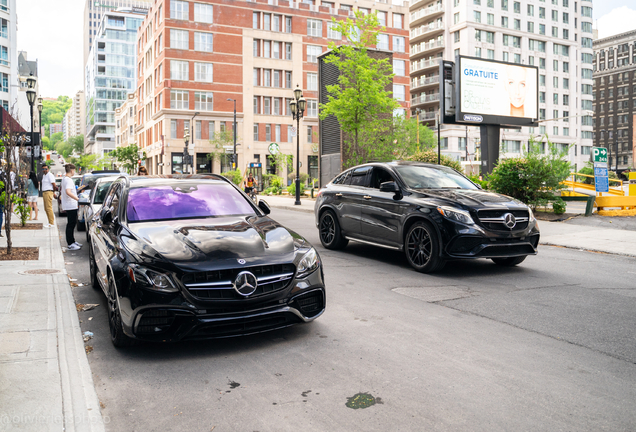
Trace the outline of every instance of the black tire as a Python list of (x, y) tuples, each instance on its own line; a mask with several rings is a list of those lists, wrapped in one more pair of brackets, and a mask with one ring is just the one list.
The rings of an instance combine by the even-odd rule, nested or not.
[(496, 264), (501, 266), (512, 267), (516, 266), (521, 263), (525, 260), (527, 256), (519, 256), (521, 257), (501, 258), (492, 258), (492, 261)]
[(326, 210), (321, 216), (319, 222), (319, 234), (322, 245), (327, 249), (336, 250), (342, 249), (348, 244), (348, 240), (342, 236), (338, 220), (334, 213), (330, 210)]
[(405, 238), (405, 254), (408, 262), (416, 271), (424, 273), (430, 273), (441, 270), (444, 266), (445, 262), (439, 255), (441, 247), (440, 242), (434, 229), (428, 222), (421, 221), (414, 224), (409, 228)]
[(91, 244), (87, 241), (87, 245), (89, 252), (89, 259), (90, 277), (92, 289), (93, 288), (97, 290), (101, 290), (101, 287), (97, 278), (97, 268), (94, 255), (93, 249)]
[(86, 226), (85, 222), (79, 222), (78, 220), (77, 225), (77, 230), (80, 232), (82, 232), (86, 230)]
[(109, 276), (108, 280), (109, 288), (107, 295), (109, 324), (111, 339), (112, 344), (116, 347), (130, 347), (138, 344), (138, 341), (127, 336), (124, 332), (118, 303), (116, 298), (117, 294), (112, 276)]

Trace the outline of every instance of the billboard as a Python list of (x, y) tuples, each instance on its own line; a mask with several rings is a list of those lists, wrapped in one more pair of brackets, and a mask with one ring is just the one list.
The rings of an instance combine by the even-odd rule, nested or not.
[(456, 122), (466, 124), (517, 125), (522, 126), (535, 126), (538, 119), (538, 67), (500, 62), (478, 58), (459, 56), (455, 67), (457, 99)]

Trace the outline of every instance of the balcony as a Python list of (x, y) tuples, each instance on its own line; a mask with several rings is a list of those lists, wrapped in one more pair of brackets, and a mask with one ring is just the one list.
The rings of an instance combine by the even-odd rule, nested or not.
[(415, 45), (411, 45), (410, 50), (410, 56), (413, 57), (419, 55), (417, 54), (422, 54), (437, 50), (440, 50), (444, 48), (444, 40), (432, 40), (434, 41), (424, 42)]
[(412, 97), (411, 101), (411, 105), (412, 107), (418, 105), (437, 102), (440, 100), (439, 93), (433, 93), (435, 94), (419, 95), (421, 96)]
[(422, 76), (418, 78), (415, 78), (411, 80), (411, 90), (421, 87), (431, 85), (435, 85), (439, 84), (439, 75), (434, 75), (436, 76), (426, 77)]
[(439, 68), (441, 58), (439, 58), (427, 60), (422, 59), (417, 61), (411, 61), (411, 69), (410, 73), (413, 74), (417, 72), (420, 72), (427, 69), (435, 68)]
[(436, 21), (427, 25), (423, 25), (412, 29), (410, 33), (410, 42), (415, 43), (421, 38), (428, 36), (429, 38), (437, 32), (443, 32), (445, 28), (443, 21)]
[(437, 114), (434, 112), (421, 112), (419, 116), (419, 121), (422, 122), (435, 122), (436, 120)]
[[(422, 8), (410, 14), (410, 25), (412, 26), (417, 25), (418, 21), (433, 18), (444, 13), (444, 4), (434, 4), (426, 8)], [(411, 6), (417, 3), (423, 3), (423, 0), (411, 0)]]

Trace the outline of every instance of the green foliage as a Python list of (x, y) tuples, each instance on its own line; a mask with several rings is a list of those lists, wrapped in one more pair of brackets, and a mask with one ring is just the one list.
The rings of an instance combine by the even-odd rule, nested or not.
[(24, 198), (20, 198), (16, 195), (12, 195), (12, 201), (14, 205), (14, 210), (15, 214), (20, 218), (21, 226), (25, 226), (27, 220), (30, 215), (30, 207)]
[[(426, 126), (419, 123), (416, 117), (407, 118), (401, 115), (393, 117), (392, 126), (386, 135), (379, 139), (388, 144), (380, 148), (380, 151), (374, 151), (371, 159), (384, 161), (393, 160), (401, 160), (422, 150), (432, 149), (436, 146), (437, 140), (434, 132)], [(419, 130), (419, 145), (418, 142), (418, 128)]]
[(80, 155), (84, 153), (84, 135), (77, 135), (79, 136), (74, 136), (69, 138), (68, 141), (68, 145), (69, 143), (72, 147), (74, 152)]
[(75, 164), (77, 167), (82, 169), (82, 172), (89, 172), (94, 170), (103, 169), (107, 168), (110, 165), (108, 160), (102, 158), (95, 154), (86, 154), (81, 156), (78, 158), (74, 158), (70, 161)]
[(264, 191), (265, 195), (266, 194), (280, 195), (282, 191), (284, 184), (283, 178), (276, 175), (270, 174), (263, 175), (265, 183), (269, 185)]
[[(301, 184), (306, 184), (308, 179), (309, 179), (309, 175), (306, 173), (300, 173), (299, 178)], [(296, 175), (295, 171), (289, 172), (288, 179), (294, 183), (295, 181)]]
[(221, 174), (223, 176), (227, 178), (231, 181), (236, 185), (240, 185), (243, 181), (243, 177), (240, 169), (235, 169), (237, 170), (233, 170), (227, 171)]
[[(296, 186), (295, 182), (292, 182), (287, 188), (288, 194), (291, 196), (295, 196), (296, 192)], [(301, 195), (302, 193), (302, 186), (301, 188)]]
[[(438, 155), (437, 151), (431, 150), (424, 150), (419, 152), (416, 152), (410, 156), (406, 157), (405, 160), (412, 161), (424, 162), (426, 163), (437, 164), (438, 159)], [(460, 172), (464, 172), (462, 168), (461, 163), (447, 156), (442, 154), (440, 158), (440, 164), (446, 166), (450, 167)]]
[(480, 176), (472, 175), (468, 175), (470, 176), (467, 176), (472, 182), (481, 186), (484, 190), (488, 189), (488, 181), (486, 180), (482, 180), (478, 177)]
[[(136, 144), (132, 144), (124, 147), (118, 147), (109, 154), (110, 157), (114, 158), (117, 162), (121, 163), (126, 171), (130, 174), (136, 174), (137, 167), (139, 162), (139, 149)], [(143, 154), (143, 158), (147, 158), (145, 152)]]
[[(585, 167), (582, 168), (578, 170), (578, 174), (594, 175), (594, 173), (591, 162), (587, 162)], [(594, 184), (594, 177), (577, 176), (577, 181), (582, 183), (589, 184)]]
[(50, 142), (50, 138), (47, 136), (42, 136), (41, 139), (43, 147), (44, 148), (49, 151), (54, 150), (54, 146), (52, 146)]
[(64, 159), (68, 159), (71, 154), (73, 150), (72, 146), (66, 142), (62, 141), (59, 141), (55, 146), (55, 150), (56, 150), (58, 154), (62, 155)]
[(554, 144), (548, 140), (549, 154), (543, 154), (537, 142), (531, 138), (530, 145), (530, 151), (521, 157), (501, 160), (489, 177), (489, 182), (491, 189), (499, 193), (510, 196), (527, 204), (534, 209), (547, 201), (553, 201), (556, 192), (565, 188), (561, 183), (570, 175), (570, 165), (566, 158), (567, 151), (559, 152)]
[(63, 132), (58, 132), (53, 134), (52, 134), (50, 138), (50, 145), (54, 147), (55, 147), (58, 142), (63, 142)]
[(56, 101), (43, 100), (42, 123), (46, 130), (46, 134), (49, 135), (49, 125), (62, 123), (64, 114), (72, 106), (72, 100), (66, 96), (59, 96)]
[(391, 154), (393, 150), (392, 140), (386, 140), (386, 134), (391, 130), (393, 110), (401, 106), (393, 98), (391, 92), (386, 90), (392, 83), (392, 66), (388, 59), (373, 59), (368, 54), (368, 47), (376, 45), (379, 32), (384, 29), (380, 26), (376, 13), (365, 15), (362, 11), (355, 11), (355, 19), (337, 20), (333, 17), (334, 28), (348, 39), (344, 44), (339, 46), (330, 41), (329, 48), (333, 52), (325, 58), (325, 62), (336, 66), (339, 71), (338, 84), (327, 86), (328, 102), (320, 106), (320, 118), (324, 119), (330, 116), (336, 117), (343, 132), (344, 149), (343, 162), (344, 168), (368, 161), (370, 159), (385, 159), (387, 154)]
[(565, 201), (558, 197), (552, 203), (553, 210), (555, 214), (560, 215), (565, 213), (566, 209), (566, 205)]

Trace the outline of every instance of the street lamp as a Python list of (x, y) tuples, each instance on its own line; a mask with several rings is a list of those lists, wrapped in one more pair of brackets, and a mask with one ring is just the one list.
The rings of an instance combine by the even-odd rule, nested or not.
[(33, 76), (32, 72), (26, 81), (28, 89), (26, 93), (28, 102), (30, 106), (30, 118), (31, 152), (31, 159), (29, 171), (33, 170), (34, 158), (34, 153), (33, 130), (33, 108), (36, 98), (37, 94), (35, 90), (34, 91), (37, 81), (37, 79)]
[(39, 120), (39, 127), (38, 132), (40, 137), (39, 144), (40, 150), (39, 159), (41, 160), (43, 159), (42, 136), (41, 132), (42, 126), (42, 118), (43, 104), (43, 100), (40, 96), (40, 98), (38, 98), (38, 103), (37, 107), (39, 114), (38, 118)]
[(236, 112), (236, 100), (234, 99), (228, 98), (227, 101), (231, 101), (234, 103), (233, 130), (233, 155), (232, 166), (233, 170), (235, 170), (237, 165), (237, 155), (236, 151), (237, 143), (237, 139)]
[[(196, 158), (195, 146), (196, 132), (196, 125), (194, 122), (195, 117), (201, 113), (199, 112), (195, 112), (190, 122), (190, 130), (194, 129), (195, 133), (191, 140), (192, 149), (192, 153), (190, 162), (191, 168), (191, 172), (192, 174), (196, 174), (195, 170), (194, 165)], [(187, 142), (186, 145), (187, 147)]]
[(188, 127), (184, 127), (184, 140), (185, 144), (184, 148), (183, 157), (182, 174), (187, 174), (185, 173), (187, 166), (187, 165), (189, 158), (188, 149), (188, 145), (190, 137), (190, 135)]
[(301, 205), (300, 196), (300, 189), (299, 170), (300, 166), (299, 145), (300, 136), (299, 125), (300, 118), (303, 117), (306, 106), (306, 101), (303, 97), (302, 92), (298, 85), (294, 92), (294, 96), (295, 100), (290, 101), (290, 109), (294, 119), (297, 123), (296, 133), (297, 139), (297, 147), (296, 170), (295, 190), (296, 194), (294, 205)]

